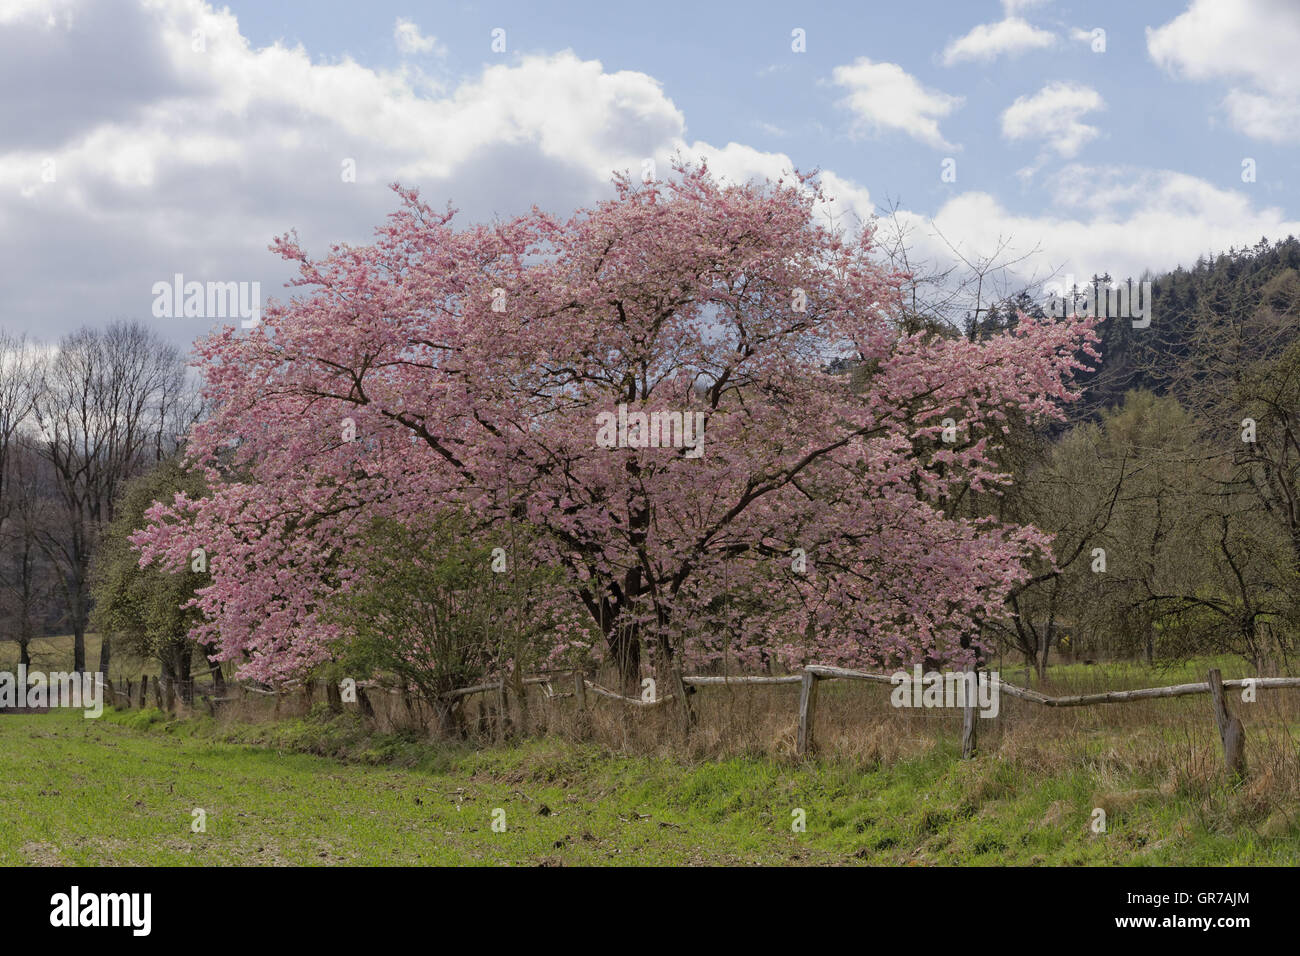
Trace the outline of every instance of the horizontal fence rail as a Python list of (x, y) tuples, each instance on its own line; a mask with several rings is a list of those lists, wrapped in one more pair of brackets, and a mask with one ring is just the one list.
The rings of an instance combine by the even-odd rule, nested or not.
[[(1211, 692), (1211, 682), (1204, 682), (1121, 691), (1114, 691), (1083, 695), (1052, 697), (999, 681), (993, 682), (1002, 692), (1017, 698), (1052, 707), (1071, 707), (1185, 696)], [(1221, 682), (1224, 688), (1245, 688), (1249, 686), (1260, 688), (1300, 688), (1300, 677), (1281, 677), (1271, 678), (1255, 677), (1241, 679), (1225, 680)]]
[[(1239, 774), (1245, 774), (1244, 735), (1240, 719), (1233, 715), (1226, 699), (1225, 689), (1273, 689), (1300, 688), (1300, 677), (1258, 677), (1224, 680), (1216, 668), (1202, 682), (1054, 697), (992, 677), (988, 685), (999, 693), (1045, 707), (1082, 707), (1210, 694), (1227, 765)], [(830, 680), (854, 680), (895, 686), (912, 684), (915, 677), (905, 672), (879, 674), (828, 665), (808, 664), (799, 673), (784, 675), (689, 675), (680, 677), (681, 688), (729, 686), (800, 685), (796, 750), (802, 756), (816, 749), (813, 731), (819, 682)], [(565, 670), (524, 677), (521, 684), (540, 687), (546, 700), (575, 698), (580, 709), (586, 709), (589, 694), (643, 708), (657, 708), (678, 698), (672, 693), (635, 697), (616, 692), (587, 678), (582, 670)], [(330, 681), (302, 681), (278, 687), (259, 686), (254, 682), (226, 681), (225, 696), (215, 696), (216, 686), (154, 677), (152, 682), (155, 700), (160, 707), (180, 688), (188, 699), (200, 698), (214, 714), (216, 704), (240, 699), (238, 693), (262, 695), (280, 700), (295, 690), (308, 694), (318, 683), (334, 689)], [(440, 699), (457, 700), (484, 693), (496, 693), (502, 701), (513, 681), (503, 678), (443, 692)], [(962, 756), (974, 756), (976, 740), (975, 701), (963, 694)], [(358, 697), (367, 715), (373, 713), (365, 696), (366, 688), (400, 696), (408, 692), (377, 681), (357, 681)], [(114, 688), (112, 682), (104, 682), (113, 696), (125, 698), (128, 708), (134, 698), (131, 680), (126, 680), (126, 691)], [(147, 701), (148, 676), (140, 679), (138, 698), (141, 708)], [(557, 692), (553, 686), (565, 679), (572, 680), (572, 691)]]

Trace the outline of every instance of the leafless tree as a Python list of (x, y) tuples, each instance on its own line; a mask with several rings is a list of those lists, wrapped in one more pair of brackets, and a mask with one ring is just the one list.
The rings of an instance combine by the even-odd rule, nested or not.
[(34, 346), (21, 336), (14, 336), (0, 329), (0, 536), (4, 533), (5, 525), (15, 504), (7, 486), (11, 475), (11, 460), (18, 442), (20, 430), (31, 414), (34, 406), (37, 362)]
[(979, 322), (981, 315), (1000, 305), (1030, 300), (1032, 290), (1055, 278), (1059, 268), (1044, 276), (1039, 269), (1025, 275), (1024, 268), (1042, 251), (1039, 243), (1025, 251), (1016, 250), (1014, 237), (1000, 236), (991, 251), (976, 254), (951, 241), (932, 220), (929, 224), (930, 238), (947, 250), (928, 256), (919, 251), (917, 225), (901, 214), (898, 202), (891, 199), (876, 222), (876, 244), (881, 254), (894, 270), (905, 276), (902, 288), (905, 331), (914, 332), (926, 328), (944, 327), (961, 330)]
[[(74, 639), (74, 669), (85, 670), (85, 635), (90, 607), (87, 577), (91, 555), (101, 530), (112, 520), (114, 504), (125, 482), (172, 452), (198, 411), (181, 352), (143, 324), (118, 322), (102, 330), (85, 328), (66, 336), (42, 365), (42, 381), (34, 403), (36, 445), (51, 468), (61, 519), (43, 536), (43, 546), (60, 569), (60, 582)], [(110, 635), (103, 635), (99, 671), (107, 672), (111, 654)]]
[[(37, 359), (35, 348), (26, 338), (0, 330), (0, 553), (5, 559), (0, 565), (0, 585), (4, 598), (11, 598), (11, 588), (17, 586), (17, 605), (8, 600), (0, 600), (4, 623), (0, 636), (18, 640), (20, 645), (20, 663), (29, 663), (28, 650), (33, 628), (35, 589), (21, 586), (25, 573), (27, 584), (33, 584), (35, 570), (34, 542), (28, 494), (31, 468), (22, 468), (22, 430), (29, 420), (35, 399)], [(32, 600), (25, 603), (24, 595)]]
[(29, 435), (21, 434), (9, 449), (5, 465), (8, 506), (4, 530), (0, 534), (0, 618), (6, 625), (5, 635), (19, 644), (19, 664), (31, 666), (31, 641), (43, 631), (56, 606), (57, 574), (43, 547), (56, 522), (50, 467), (40, 456)]

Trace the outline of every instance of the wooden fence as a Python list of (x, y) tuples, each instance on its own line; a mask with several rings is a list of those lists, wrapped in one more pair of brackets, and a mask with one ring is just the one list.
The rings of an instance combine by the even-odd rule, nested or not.
[[(989, 682), (999, 692), (1046, 707), (1074, 707), (1124, 703), (1149, 699), (1168, 698), (1207, 693), (1211, 695), (1213, 714), (1223, 748), (1226, 765), (1240, 776), (1246, 774), (1244, 726), (1228, 705), (1225, 688), (1300, 688), (1300, 677), (1255, 677), (1224, 681), (1218, 669), (1210, 669), (1205, 682), (1060, 697), (1052, 697), (996, 679)], [(809, 665), (804, 668), (803, 685), (799, 707), (798, 753), (805, 754), (813, 750), (813, 722), (818, 681), (830, 679), (850, 679), (893, 684), (897, 683), (894, 677), (834, 667)], [(963, 711), (962, 756), (972, 758), (976, 749), (976, 708), (969, 692), (965, 697)]]
[[(1300, 688), (1300, 677), (1255, 677), (1223, 681), (1219, 669), (1210, 669), (1204, 682), (1056, 697), (989, 677), (988, 685), (998, 693), (1046, 707), (1083, 707), (1204, 694), (1211, 695), (1212, 712), (1222, 745), (1226, 765), (1238, 775), (1246, 774), (1244, 727), (1227, 702), (1226, 688)], [(810, 664), (801, 673), (781, 676), (682, 676), (681, 684), (688, 687), (800, 684), (796, 753), (806, 756), (815, 750), (814, 729), (818, 686), (822, 681), (843, 679), (898, 685), (898, 678), (889, 674), (875, 674), (844, 668)], [(523, 678), (524, 685), (540, 685), (546, 699), (575, 698), (580, 709), (586, 709), (589, 694), (639, 707), (658, 707), (676, 699), (672, 693), (647, 698), (626, 696), (604, 687), (587, 678), (583, 671), (561, 671)], [(291, 691), (285, 688), (269, 688), (246, 682), (227, 681), (227, 696), (217, 696), (193, 681), (188, 696), (201, 700), (213, 714), (217, 704), (239, 698), (230, 694), (258, 694), (282, 699)], [(973, 692), (973, 671), (962, 706), (962, 756), (971, 759), (977, 750), (977, 708)], [(501, 679), (450, 691), (441, 696), (449, 700), (484, 693), (496, 693), (501, 702), (512, 682)], [(367, 713), (372, 713), (366, 694), (367, 688), (400, 695), (402, 691), (373, 682), (356, 682), (359, 702)], [(167, 692), (156, 677), (152, 685), (156, 704), (162, 708)], [(132, 682), (127, 680), (125, 692), (106, 682), (109, 691), (132, 702)], [(294, 685), (309, 694), (316, 683), (325, 684), (332, 696), (338, 692), (335, 686), (322, 681)], [(140, 707), (147, 703), (148, 676), (141, 678), (138, 697)], [(555, 684), (562, 685), (571, 680), (573, 691), (555, 691)]]

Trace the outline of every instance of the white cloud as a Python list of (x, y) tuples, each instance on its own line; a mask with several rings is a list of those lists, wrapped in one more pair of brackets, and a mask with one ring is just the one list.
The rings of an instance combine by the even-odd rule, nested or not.
[(1001, 126), (1003, 136), (1012, 141), (1028, 139), (1038, 140), (1044, 146), (1067, 158), (1077, 155), (1082, 146), (1100, 133), (1098, 128), (1082, 122), (1081, 117), (1090, 112), (1105, 109), (1105, 103), (1095, 89), (1081, 85), (1055, 81), (1032, 95), (1019, 97), (1002, 113)]
[(21, 22), (36, 23), (51, 29), (59, 27), (61, 22), (65, 29), (71, 25), (74, 3), (69, 0), (5, 0), (0, 5), (0, 25)]
[[(774, 182), (782, 179), (790, 183), (794, 161), (786, 154), (761, 151), (733, 141), (720, 149), (702, 141), (697, 141), (682, 149), (685, 154), (706, 160), (713, 175), (721, 182), (739, 182), (768, 179)], [(819, 178), (824, 192), (829, 200), (814, 210), (824, 220), (833, 219), (850, 229), (871, 216), (874, 210), (868, 189), (831, 171), (822, 171)]]
[[(719, 146), (686, 137), (686, 119), (654, 77), (638, 71), (613, 71), (569, 52), (498, 61), (445, 92), (430, 92), (407, 71), (370, 68), (349, 59), (320, 63), (303, 47), (254, 46), (241, 34), (234, 15), (193, 0), (64, 0), (56, 28), (29, 10), (0, 29), (0, 89), (41, 89), (52, 110), (31, 110), (24, 94), (0, 98), (0, 252), (7, 266), (0, 273), (1, 322), (51, 338), (82, 323), (124, 316), (150, 320), (151, 284), (181, 271), (187, 279), (261, 281), (264, 295), (276, 294), (291, 270), (265, 250), (270, 237), (297, 227), (307, 250), (320, 254), (334, 241), (365, 242), (395, 204), (388, 182), (417, 186), (435, 206), (452, 199), (468, 221), (524, 212), (535, 202), (562, 213), (608, 195), (612, 169), (638, 170), (646, 157), (666, 171), (673, 152), (705, 160), (726, 179), (781, 178), (794, 166), (791, 156), (732, 142)], [(1177, 173), (1069, 165), (1050, 180), (1052, 211), (1018, 216), (985, 192), (958, 193), (935, 213), (936, 224), (970, 251), (987, 250), (998, 235), (1015, 236), (1019, 247), (1043, 243), (1041, 261), (1082, 275), (1105, 269), (1116, 275), (1190, 262), (1203, 252), (1300, 232), (1278, 209), (1256, 207), (1247, 195)], [(861, 60), (834, 71), (859, 122), (872, 128), (905, 132), (930, 145), (947, 145), (938, 126), (963, 100), (927, 89), (895, 64)], [(818, 210), (851, 225), (874, 209), (867, 186), (828, 170), (821, 181), (834, 200)], [(210, 323), (176, 319), (161, 330), (186, 343)], [(1045, 142), (1059, 133), (1060, 113), (1049, 111)], [(345, 159), (356, 163), (356, 182), (345, 182), (339, 173)], [(193, 30), (203, 29), (206, 51), (193, 50)], [(925, 225), (928, 217), (904, 210), (901, 217)], [(117, 81), (111, 88), (91, 81), (107, 74)], [(45, 160), (53, 160), (56, 176), (43, 178)]]
[[(612, 71), (569, 52), (518, 57), (491, 65), (446, 92), (431, 91), (416, 71), (372, 69), (350, 59), (318, 62), (303, 47), (254, 46), (241, 34), (235, 15), (194, 0), (67, 0), (57, 32), (36, 15), (17, 18), (0, 31), (0, 88), (42, 89), (55, 110), (32, 110), (28, 95), (0, 95), (0, 252), (7, 264), (0, 274), (1, 321), (52, 338), (82, 323), (124, 316), (150, 319), (151, 284), (179, 272), (199, 281), (261, 281), (264, 296), (276, 295), (293, 271), (265, 249), (272, 237), (296, 227), (309, 251), (324, 252), (332, 241), (365, 242), (397, 203), (387, 184), (415, 186), (437, 207), (450, 199), (468, 222), (527, 211), (535, 202), (560, 214), (609, 195), (613, 170), (637, 170), (648, 156), (666, 171), (673, 153), (708, 157), (720, 174), (781, 176), (794, 165), (787, 155), (685, 139), (685, 118), (654, 77), (637, 71)], [(825, 173), (823, 183), (858, 217), (872, 212), (868, 191), (843, 177)], [(185, 343), (206, 329), (208, 321), (176, 319), (162, 331)], [(202, 53), (193, 48), (196, 28), (206, 37)], [(113, 75), (111, 88), (93, 78)]]
[(1012, 240), (1007, 258), (1039, 247), (1041, 251), (1017, 270), (1024, 279), (1035, 273), (1041, 282), (1054, 270), (1081, 277), (1108, 272), (1115, 277), (1139, 276), (1147, 267), (1158, 272), (1194, 262), (1198, 256), (1256, 243), (1262, 235), (1278, 239), (1289, 234), (1300, 235), (1300, 221), (1288, 219), (1278, 207), (1257, 208), (1245, 193), (1220, 187), (1184, 173), (1110, 165), (1094, 166), (1070, 164), (1050, 179), (1051, 207), (1047, 213), (1019, 214), (1007, 210), (997, 198), (983, 191), (964, 192), (945, 203), (931, 218), (907, 211), (902, 218), (917, 240), (915, 255), (946, 263), (952, 256), (935, 232), (958, 241), (961, 252), (969, 258), (990, 255), (1003, 241)]
[(439, 56), (444, 56), (447, 52), (445, 47), (439, 44), (435, 36), (424, 36), (417, 25), (409, 19), (399, 18), (395, 21), (394, 38), (399, 51), (404, 54), (433, 53)]
[(1300, 97), (1289, 97), (1268, 93), (1233, 89), (1224, 97), (1223, 104), (1237, 129), (1251, 138), (1275, 142), (1291, 142), (1300, 141)]
[(1055, 36), (1050, 32), (1033, 26), (1020, 17), (1009, 16), (1003, 20), (996, 23), (979, 25), (963, 36), (949, 43), (943, 52), (942, 62), (948, 66), (967, 61), (990, 61), (1001, 55), (1015, 55), (1031, 50), (1049, 48), (1055, 44)]
[(1232, 84), (1221, 104), (1233, 126), (1250, 137), (1279, 142), (1300, 140), (1300, 73), (1295, 62), (1300, 46), (1300, 5), (1291, 0), (1237, 0), (1231, 4), (1215, 0), (1194, 0), (1182, 14), (1159, 28), (1147, 28), (1147, 50), (1154, 62), (1171, 73), (1193, 80), (1227, 80)]
[(858, 128), (873, 131), (899, 131), (936, 148), (955, 148), (942, 137), (938, 122), (963, 103), (963, 98), (927, 88), (895, 63), (875, 62), (862, 56), (851, 64), (835, 67), (832, 75), (833, 83), (850, 89), (849, 95), (840, 103), (855, 114)]

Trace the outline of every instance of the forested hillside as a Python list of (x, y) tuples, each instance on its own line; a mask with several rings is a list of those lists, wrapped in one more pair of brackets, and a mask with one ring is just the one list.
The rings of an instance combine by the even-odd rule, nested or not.
[[(1055, 534), (1055, 569), (1044, 564), (1035, 578), (1011, 598), (1010, 622), (991, 625), (1006, 632), (1007, 643), (1042, 666), (1053, 649), (1100, 656), (1140, 656), (1149, 661), (1208, 651), (1236, 653), (1260, 667), (1281, 666), (1294, 654), (1298, 612), (1295, 600), (1300, 539), (1300, 241), (1290, 238), (1200, 260), (1193, 267), (1150, 278), (1153, 303), (1147, 328), (1121, 316), (1099, 324), (1101, 362), (1078, 379), (1085, 384), (1084, 399), (1069, 408), (1069, 422), (1037, 435), (1022, 435), (1004, 449), (1007, 467), (1019, 476), (1007, 495), (990, 507)], [(973, 334), (1005, 320), (993, 313)]]
[[(1200, 259), (1190, 268), (1181, 267), (1162, 275), (1133, 277), (1134, 283), (1149, 279), (1153, 297), (1150, 327), (1136, 329), (1129, 320), (1105, 321), (1100, 330), (1103, 362), (1095, 372), (1079, 376), (1087, 386), (1086, 403), (1075, 410), (1075, 417), (1093, 417), (1101, 409), (1117, 406), (1129, 389), (1143, 389), (1185, 400), (1192, 395), (1205, 372), (1203, 351), (1231, 324), (1244, 321), (1265, 307), (1281, 315), (1295, 317), (1300, 297), (1300, 240), (1291, 237), (1275, 243), (1262, 238), (1256, 245)], [(1250, 360), (1250, 342), (1244, 342), (1243, 359)], [(1102, 288), (1110, 277), (1104, 275), (1094, 279)]]

